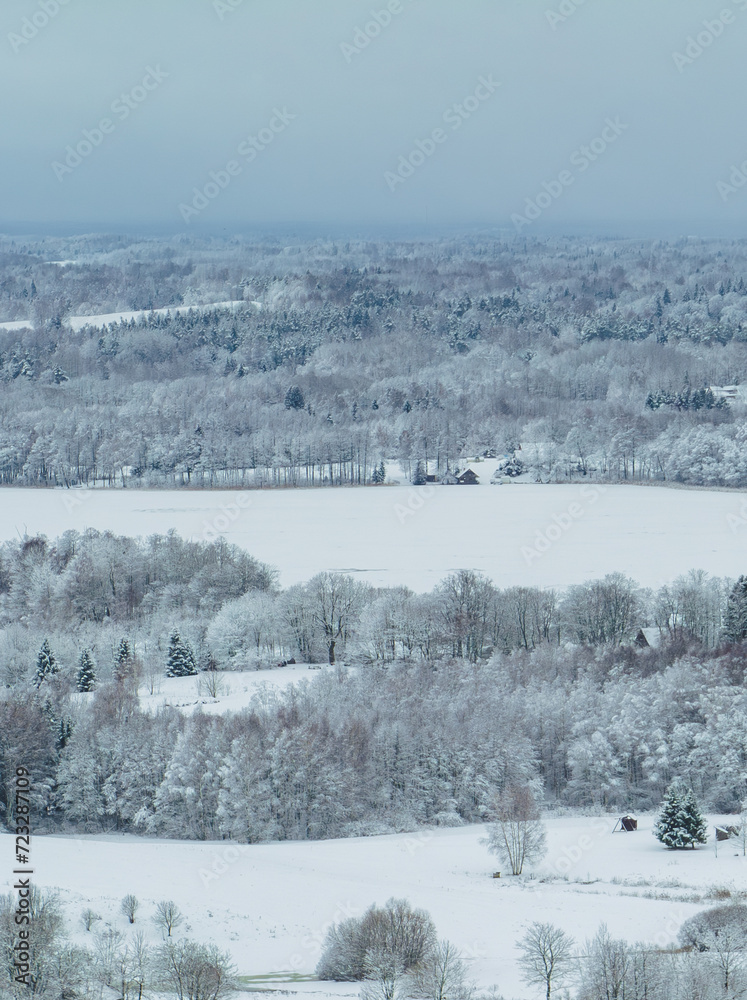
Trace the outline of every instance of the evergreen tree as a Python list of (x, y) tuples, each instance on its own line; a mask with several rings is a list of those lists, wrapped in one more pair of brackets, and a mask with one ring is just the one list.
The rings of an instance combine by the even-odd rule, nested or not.
[(61, 719), (55, 726), (55, 747), (59, 751), (65, 748), (73, 734), (74, 724), (72, 720)]
[(684, 816), (685, 827), (691, 840), (691, 846), (694, 848), (696, 844), (705, 844), (707, 840), (707, 823), (705, 818), (702, 814), (698, 803), (692, 790), (688, 789), (685, 793), (682, 802), (682, 808)]
[(683, 788), (680, 783), (674, 782), (667, 791), (660, 815), (654, 828), (654, 835), (665, 846), (672, 849), (694, 848), (696, 844), (706, 843), (706, 822), (701, 813), (694, 795), (691, 790)]
[(182, 640), (176, 628), (170, 635), (166, 677), (175, 677), (197, 675), (197, 670), (193, 652), (188, 643)]
[(727, 639), (734, 642), (739, 642), (747, 638), (747, 577), (741, 575), (729, 594), (725, 616), (724, 634)]
[(77, 687), (78, 691), (84, 693), (93, 691), (96, 681), (95, 665), (92, 657), (88, 649), (84, 649), (81, 654), (79, 660), (77, 676)]
[(386, 469), (383, 460), (382, 460), (377, 468), (374, 468), (371, 479), (372, 483), (377, 484), (383, 484), (386, 480)]
[(416, 486), (426, 485), (427, 479), (422, 461), (418, 461), (415, 472), (412, 478), (412, 484)]
[(284, 404), (286, 409), (293, 409), (300, 410), (304, 408), (305, 404), (304, 396), (300, 387), (296, 385), (289, 387), (285, 396)]
[(38, 653), (36, 663), (36, 685), (37, 690), (45, 680), (51, 675), (57, 673), (58, 668), (56, 660), (51, 650), (48, 640), (45, 638)]
[(133, 675), (134, 659), (134, 655), (128, 639), (123, 637), (115, 654), (114, 669), (114, 678), (118, 683), (122, 683)]

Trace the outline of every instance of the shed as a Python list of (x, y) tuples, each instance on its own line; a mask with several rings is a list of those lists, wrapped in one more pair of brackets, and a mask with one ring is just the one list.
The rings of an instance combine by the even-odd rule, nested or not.
[(475, 485), (479, 483), (479, 478), (473, 470), (468, 469), (456, 479), (459, 485)]

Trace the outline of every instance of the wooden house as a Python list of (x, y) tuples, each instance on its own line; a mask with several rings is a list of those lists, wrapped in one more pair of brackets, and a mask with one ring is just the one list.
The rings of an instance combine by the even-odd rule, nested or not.
[(468, 469), (457, 478), (457, 484), (462, 485), (475, 485), (479, 483), (479, 478), (473, 470)]

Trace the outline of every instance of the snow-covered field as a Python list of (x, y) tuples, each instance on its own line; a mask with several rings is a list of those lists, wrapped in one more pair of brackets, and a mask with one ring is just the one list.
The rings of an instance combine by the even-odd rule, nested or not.
[(7, 539), (40, 532), (53, 537), (70, 528), (110, 529), (121, 534), (146, 535), (175, 528), (182, 536), (196, 539), (216, 537), (218, 533), (279, 569), (282, 586), (305, 580), (322, 570), (342, 571), (375, 585), (406, 585), (423, 592), (455, 569), (470, 568), (487, 573), (499, 586), (522, 585), (564, 586), (615, 571), (627, 573), (644, 585), (656, 586), (696, 567), (715, 575), (736, 577), (747, 569), (747, 497), (744, 493), (629, 486), (600, 487), (518, 484), (491, 486), (486, 484), (474, 487), (431, 486), (419, 489), (406, 485), (365, 488), (235, 491), (46, 490), (8, 489), (0, 491), (0, 537)]
[[(261, 303), (247, 300), (221, 302), (207, 305), (167, 307), (150, 310), (127, 311), (107, 314), (68, 317), (64, 320), (64, 324), (76, 331), (86, 326), (103, 327), (113, 323), (136, 321), (151, 315), (160, 315), (186, 313), (191, 309), (196, 312), (202, 312), (215, 309), (230, 310), (252, 305), (261, 309)], [(23, 329), (33, 325), (33, 320), (17, 320), (0, 322), (0, 330), (7, 330), (11, 331)], [(62, 264), (72, 262), (52, 262)]]
[[(318, 676), (317, 669), (310, 669), (306, 663), (253, 671), (222, 671), (215, 675), (167, 678), (163, 677), (155, 678), (152, 683), (142, 683), (138, 691), (142, 710), (154, 713), (164, 706), (171, 706), (189, 714), (199, 708), (205, 714), (222, 714), (239, 711), (249, 706), (255, 695), (259, 693), (268, 701), (275, 693), (301, 681), (310, 680)], [(211, 679), (219, 686), (214, 697), (210, 695), (207, 685)], [(78, 697), (87, 698), (91, 696), (84, 695)]]
[[(293, 842), (242, 847), (230, 844), (148, 840), (127, 836), (36, 837), (33, 846), (36, 884), (58, 888), (79, 940), (87, 939), (79, 915), (89, 905), (114, 927), (127, 931), (126, 919), (119, 913), (119, 900), (131, 892), (141, 901), (136, 926), (159, 940), (150, 918), (157, 900), (174, 899), (188, 919), (179, 932), (229, 948), (241, 974), (256, 976), (280, 972), (313, 973), (326, 925), (397, 895), (431, 912), (440, 935), (453, 940), (471, 960), (472, 974), (484, 987), (496, 982), (506, 996), (530, 996), (520, 980), (514, 943), (531, 920), (556, 922), (582, 942), (605, 920), (613, 936), (662, 944), (675, 939), (681, 921), (714, 901), (714, 888), (745, 888), (747, 860), (722, 844), (716, 859), (711, 844), (696, 851), (668, 852), (651, 836), (652, 817), (643, 817), (638, 833), (611, 833), (615, 818), (550, 818), (547, 858), (536, 874), (550, 876), (550, 881), (490, 877), (497, 864), (480, 841), (485, 828), (477, 826), (389, 836), (306, 843)], [(355, 987), (305, 983), (282, 988), (338, 995), (358, 993)], [(0, 837), (1, 855), (12, 857), (10, 837)]]

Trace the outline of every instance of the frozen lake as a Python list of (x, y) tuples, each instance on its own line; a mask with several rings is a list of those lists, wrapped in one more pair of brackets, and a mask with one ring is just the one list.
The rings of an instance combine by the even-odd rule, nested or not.
[(68, 529), (109, 529), (119, 534), (146, 535), (175, 529), (183, 536), (197, 539), (222, 535), (279, 569), (282, 586), (306, 580), (321, 570), (346, 572), (375, 585), (405, 584), (420, 592), (428, 589), (450, 572), (464, 567), (484, 572), (500, 586), (521, 585), (562, 586), (619, 570), (652, 587), (696, 567), (718, 576), (735, 576), (747, 571), (747, 493), (626, 486), (600, 487), (513, 484), (500, 486), (414, 488), (407, 485), (366, 488), (235, 492), (231, 491), (49, 490), (0, 490), (0, 537), (6, 539), (39, 532), (53, 538)]

